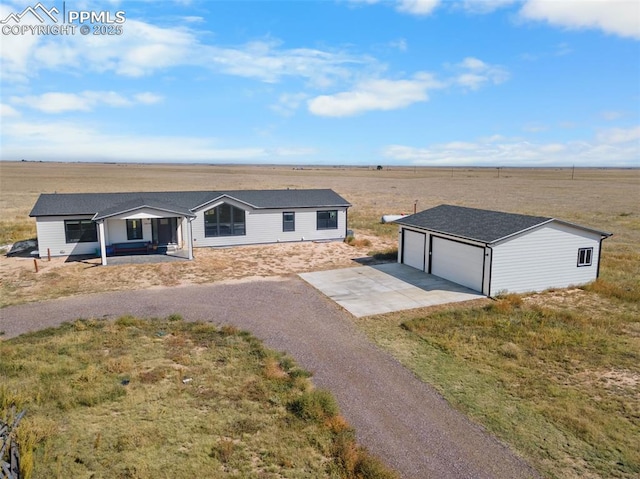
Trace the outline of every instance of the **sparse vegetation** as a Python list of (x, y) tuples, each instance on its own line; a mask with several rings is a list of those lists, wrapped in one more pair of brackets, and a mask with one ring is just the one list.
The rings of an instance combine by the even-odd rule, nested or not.
[(398, 251), (397, 247), (395, 248), (391, 248), (381, 251), (371, 251), (367, 254), (375, 259), (381, 261), (396, 261), (398, 256)]
[[(579, 177), (571, 181), (571, 169), (502, 168), (500, 180), (490, 168), (385, 168), (381, 171), (354, 168), (308, 168), (192, 165), (121, 165), (2, 162), (0, 207), (5, 215), (0, 222), (0, 245), (35, 236), (35, 222), (27, 216), (40, 192), (125, 191), (172, 189), (315, 188), (332, 187), (355, 205), (349, 211), (349, 228), (372, 239), (371, 256), (382, 261), (396, 260), (397, 225), (379, 223), (383, 214), (412, 212), (415, 199), (419, 210), (445, 203), (556, 217), (615, 233), (603, 243), (600, 280), (579, 290), (548, 291), (540, 295), (504, 298), (489, 306), (437, 308), (362, 319), (356, 322), (422, 379), (436, 387), (452, 403), (497, 434), (551, 478), (638, 477), (638, 455), (629, 445), (639, 434), (638, 405), (640, 333), (640, 217), (636, 214), (640, 169), (581, 169)], [(234, 277), (277, 274), (278, 263), (267, 249), (245, 249), (235, 256), (232, 250), (198, 251), (194, 262), (165, 265), (128, 265), (105, 270), (88, 263), (59, 264), (43, 262), (37, 275), (30, 260), (0, 258), (0, 305), (99, 291), (215, 281)], [(306, 374), (290, 365), (287, 359), (257, 353), (259, 381), (248, 383), (240, 393), (267, 403), (298, 425), (305, 422), (286, 410), (289, 401), (269, 392), (275, 386), (303, 380)], [(198, 453), (230, 471), (249, 451), (238, 438), (242, 433), (248, 437), (261, 419), (248, 413), (228, 424)], [(112, 401), (122, 405), (142, 386), (136, 378), (146, 377), (145, 389), (166, 383), (166, 363), (138, 371), (138, 357), (114, 352), (99, 366), (120, 380), (131, 379), (125, 395)], [(338, 416), (325, 421), (337, 440), (322, 450), (357, 477), (357, 470), (375, 470), (354, 460), (356, 447), (348, 441), (348, 428)], [(53, 385), (51, 376), (70, 377), (66, 341), (61, 341), (60, 353), (42, 373), (42, 381)], [(139, 431), (140, 437), (94, 435), (87, 443), (100, 452), (106, 445), (140, 443), (144, 452), (147, 431)], [(331, 252), (312, 256), (327, 258), (323, 268), (349, 265), (354, 249), (342, 244), (330, 244)], [(278, 471), (298, 466), (293, 451), (277, 449), (263, 453)], [(303, 248), (277, 255), (291, 264), (296, 257), (303, 265), (290, 271), (309, 270), (311, 253)], [(54, 454), (46, 439), (33, 449), (61, 466), (73, 458)], [(193, 446), (180, 436), (171, 436), (171, 450), (190, 456)], [(232, 344), (249, 341), (232, 327), (216, 332)], [(43, 436), (58, 423), (44, 418), (32, 426)], [(149, 414), (166, 415), (156, 399), (145, 397)], [(173, 335), (163, 325), (164, 336), (154, 336), (152, 340), (165, 345)], [(212, 400), (223, 402), (215, 388), (200, 391)], [(193, 358), (176, 350), (175, 361), (182, 365)], [(2, 355), (21, 340), (2, 340)], [(140, 411), (129, 410), (138, 426), (146, 424)], [(99, 405), (68, 408), (75, 425), (78, 409), (103, 407)], [(217, 366), (230, 367), (233, 357), (224, 353)], [(131, 465), (126, 474), (142, 477), (145, 472)], [(130, 332), (141, 326), (110, 325), (108, 331), (119, 326)], [(68, 382), (51, 390), (64, 396)], [(78, 403), (62, 399), (57, 409)], [(42, 345), (37, 334), (25, 338)], [(23, 188), (27, 177), (36, 189)], [(88, 421), (89, 428), (95, 428), (99, 417)], [(124, 424), (122, 415), (114, 415), (114, 422)], [(180, 328), (183, 321), (174, 321), (169, 327)], [(99, 185), (85, 179), (101, 177)], [(264, 427), (269, 431), (273, 424), (265, 420)], [(85, 331), (76, 334), (79, 342)]]
[(457, 306), (402, 313), (358, 321), (360, 325), (380, 344), (388, 349), (425, 381), (436, 386), (448, 400), (521, 452), (538, 468), (550, 477), (565, 478), (597, 477), (630, 478), (640, 475), (640, 454), (634, 438), (640, 437), (640, 424), (638, 420), (640, 375), (640, 326), (637, 303), (622, 302), (613, 307), (597, 303), (598, 299), (578, 289), (571, 293), (561, 290), (528, 297), (510, 295), (481, 306)]
[(0, 417), (6, 417), (12, 405), (28, 411), (18, 429), (23, 478), (112, 477), (154, 478), (158, 477), (265, 478), (276, 477), (391, 478), (397, 477), (355, 443), (353, 431), (340, 415), (331, 393), (313, 390), (307, 373), (299, 369), (290, 357), (266, 349), (252, 335), (232, 328), (218, 329), (210, 324), (175, 321), (172, 317), (147, 321), (127, 315), (113, 322), (86, 320), (0, 342)]
[(367, 238), (360, 239), (360, 238), (357, 239), (353, 236), (348, 236), (345, 240), (345, 242), (351, 246), (362, 248), (360, 247), (367, 247), (371, 246), (371, 242), (372, 241)]

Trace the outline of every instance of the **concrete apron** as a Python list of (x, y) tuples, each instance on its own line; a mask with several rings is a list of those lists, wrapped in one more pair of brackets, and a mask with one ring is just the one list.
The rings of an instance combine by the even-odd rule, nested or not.
[(442, 304), (472, 300), (486, 297), (478, 292), (399, 263), (388, 263), (386, 264), (298, 274), (299, 276), (348, 311), (356, 317), (361, 317)]

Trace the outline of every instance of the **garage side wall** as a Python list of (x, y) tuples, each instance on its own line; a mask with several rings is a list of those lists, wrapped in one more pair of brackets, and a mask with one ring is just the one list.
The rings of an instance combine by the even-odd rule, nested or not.
[[(572, 285), (581, 285), (596, 279), (600, 249), (600, 236), (580, 229), (555, 223), (551, 223), (545, 226), (514, 238), (493, 247), (490, 294), (491, 297), (504, 292), (520, 293), (544, 290), (550, 288), (562, 288)], [(593, 248), (591, 266), (577, 266), (579, 248)]]

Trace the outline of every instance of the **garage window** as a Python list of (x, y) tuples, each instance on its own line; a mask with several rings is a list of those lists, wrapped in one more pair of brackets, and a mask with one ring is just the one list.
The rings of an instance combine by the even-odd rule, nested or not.
[(580, 248), (578, 251), (578, 257), (577, 266), (579, 267), (588, 266), (592, 266), (593, 248)]

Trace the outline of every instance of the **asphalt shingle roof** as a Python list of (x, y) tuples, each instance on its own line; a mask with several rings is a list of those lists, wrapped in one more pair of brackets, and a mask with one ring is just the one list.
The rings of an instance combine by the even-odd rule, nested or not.
[(328, 189), (302, 190), (254, 190), (208, 191), (156, 192), (105, 193), (40, 194), (29, 216), (97, 215), (104, 217), (144, 206), (154, 207), (186, 214), (225, 195), (259, 209), (352, 206), (346, 200), (332, 190)]
[(499, 212), (495, 211), (448, 205), (441, 205), (394, 221), (399, 224), (424, 228), (433, 231), (487, 243), (491, 243), (506, 237), (548, 222), (554, 218)]

